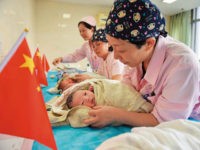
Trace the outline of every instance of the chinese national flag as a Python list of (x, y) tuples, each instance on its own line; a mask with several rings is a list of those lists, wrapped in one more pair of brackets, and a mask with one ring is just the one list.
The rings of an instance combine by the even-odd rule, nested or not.
[(42, 61), (42, 65), (44, 69), (44, 71), (48, 72), (50, 68), (50, 67), (45, 55), (43, 53)]
[(40, 53), (38, 48), (37, 48), (33, 58), (33, 60), (35, 64), (35, 72), (39, 83), (40, 83), (47, 86), (48, 84), (44, 69), (42, 65), (42, 62)]
[(13, 53), (7, 56), (7, 60), (5, 59), (0, 66), (0, 107), (1, 105), (0, 112), (0, 133), (12, 135), (31, 139), (35, 140), (53, 149), (57, 149), (49, 120), (46, 112), (45, 105), (41, 91), (40, 87), (36, 79), (34, 72), (34, 68), (35, 66), (33, 61), (25, 38), (23, 37), (20, 42), (19, 46), (13, 47)]

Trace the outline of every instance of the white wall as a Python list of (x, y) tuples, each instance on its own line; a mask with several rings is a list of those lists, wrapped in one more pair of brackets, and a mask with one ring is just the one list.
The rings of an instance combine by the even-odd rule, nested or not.
[(17, 39), (24, 29), (24, 28), (28, 28), (29, 30), (27, 37), (31, 50), (35, 49), (34, 44), (35, 46), (35, 1), (33, 0), (0, 0), (0, 30), (0, 41), (1, 45), (0, 52), (0, 62), (2, 58), (2, 57), (7, 54), (7, 53), (12, 47), (16, 41)]

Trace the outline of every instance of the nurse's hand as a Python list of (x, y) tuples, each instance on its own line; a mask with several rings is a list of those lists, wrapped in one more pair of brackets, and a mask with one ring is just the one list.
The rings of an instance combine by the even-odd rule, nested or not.
[(78, 82), (79, 82), (83, 81), (87, 79), (89, 79), (93, 78), (86, 74), (78, 74), (74, 76), (74, 79)]
[(90, 118), (84, 120), (84, 123), (92, 126), (93, 127), (97, 127), (99, 128), (104, 127), (111, 124), (112, 123), (116, 121), (117, 121), (116, 118), (118, 110), (119, 109), (111, 106), (96, 106), (94, 107), (93, 108), (93, 109), (89, 111), (89, 114)]
[(55, 65), (61, 62), (62, 62), (62, 57), (58, 57), (60, 58), (55, 58), (52, 63), (54, 64), (52, 65)]

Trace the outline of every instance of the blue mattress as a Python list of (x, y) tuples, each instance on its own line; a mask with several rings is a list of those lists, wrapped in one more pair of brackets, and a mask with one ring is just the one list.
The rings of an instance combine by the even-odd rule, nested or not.
[[(53, 131), (54, 137), (56, 141), (57, 147), (60, 150), (66, 150), (70, 149), (77, 150), (92, 150), (94, 149), (100, 144), (107, 139), (114, 136), (118, 135), (122, 133), (129, 132), (132, 128), (128, 126), (115, 126), (117, 127), (110, 126), (99, 129), (95, 128), (88, 127), (80, 128), (73, 128), (69, 126), (61, 126), (59, 127), (53, 127)], [(58, 79), (56, 75), (58, 73), (52, 71), (48, 73), (48, 87), (43, 87), (42, 89), (45, 102), (49, 101), (51, 99), (55, 96), (57, 96), (55, 94), (51, 94), (47, 92), (48, 89), (55, 86), (57, 82)], [(32, 150), (48, 150), (49, 148), (35, 141), (34, 142), (32, 148)], [(50, 78), (51, 74), (55, 76), (55, 78)]]

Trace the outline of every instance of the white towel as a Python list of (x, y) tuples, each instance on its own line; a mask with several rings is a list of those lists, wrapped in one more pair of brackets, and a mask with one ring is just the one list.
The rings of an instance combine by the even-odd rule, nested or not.
[(107, 140), (98, 147), (97, 150), (126, 150), (124, 149), (131, 150), (129, 149), (138, 150), (199, 150), (200, 148), (200, 122), (196, 122), (187, 120), (183, 120), (179, 119), (181, 120), (177, 120), (166, 122), (164, 122), (155, 127), (137, 127), (133, 128), (131, 132), (123, 134), (120, 135)]

